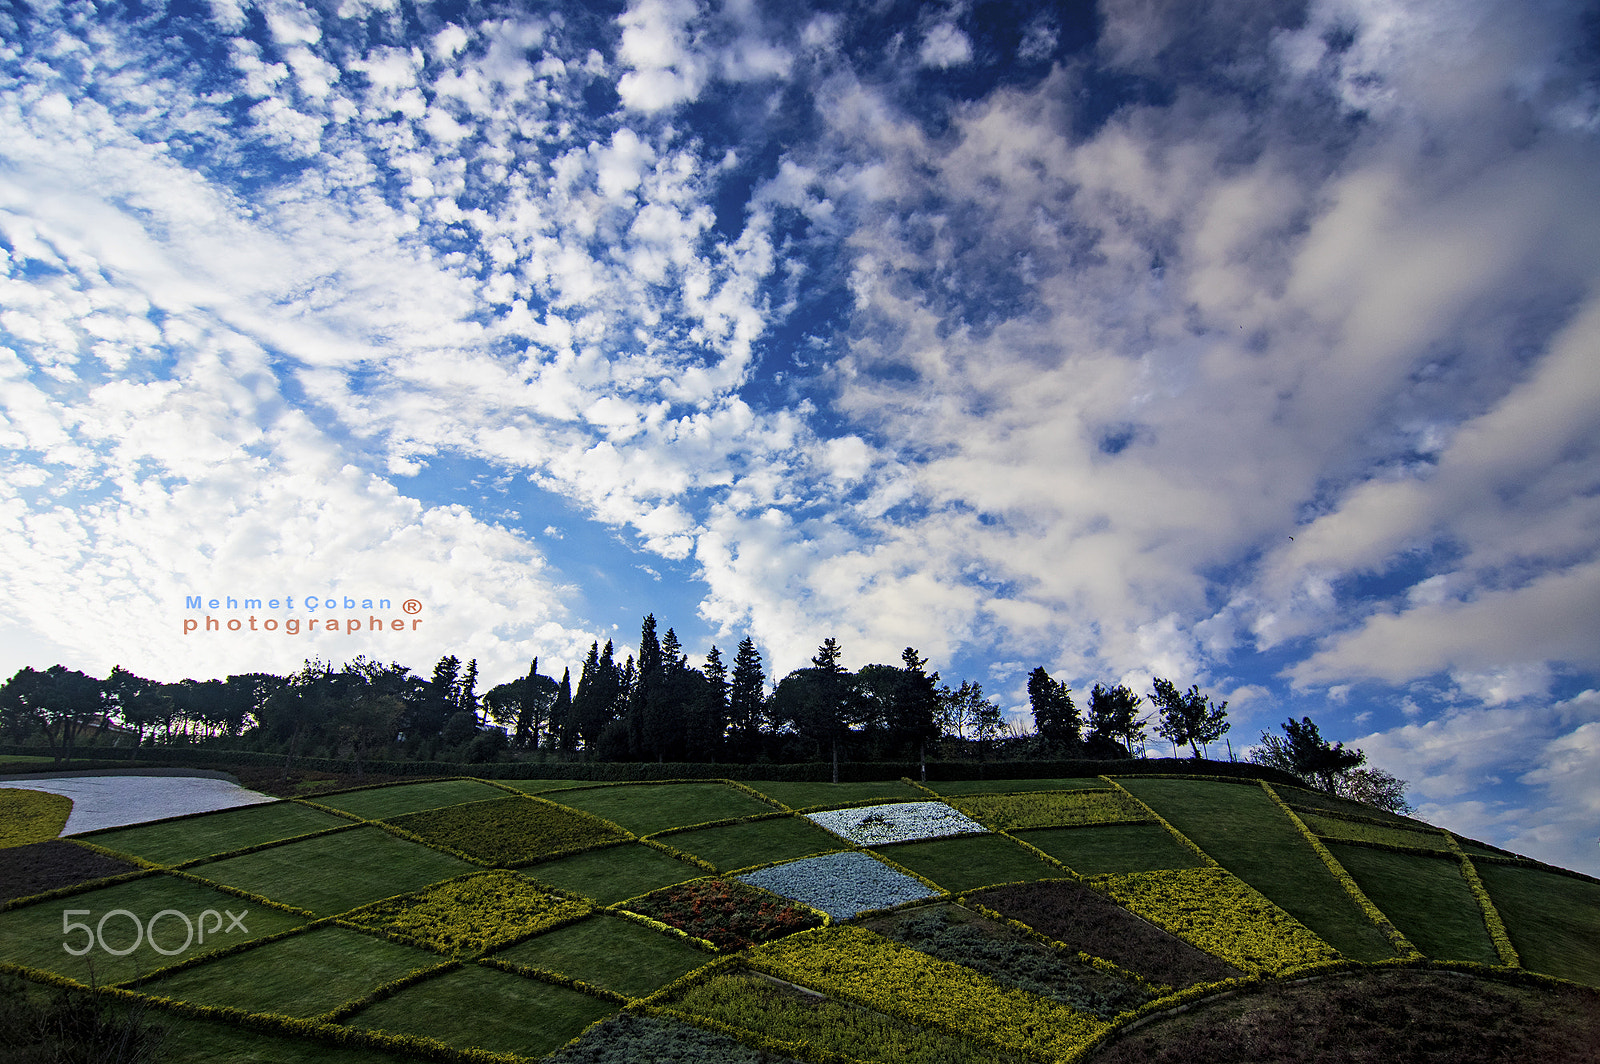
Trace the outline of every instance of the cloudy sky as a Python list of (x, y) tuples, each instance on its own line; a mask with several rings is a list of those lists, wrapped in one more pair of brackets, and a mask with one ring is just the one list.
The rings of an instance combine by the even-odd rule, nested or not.
[[(1161, 675), (1228, 699), (1236, 752), (1292, 713), (1367, 751), (1437, 823), (1569, 866), (1600, 873), (1600, 26), (1583, 4), (1541, 0), (1013, 3), (416, 3), (405, 0), (195, 0), (101, 4), (29, 0), (0, 10), (0, 672), (59, 663), (103, 675), (114, 663), (166, 680), (376, 655), (427, 672), (442, 653), (477, 659), (486, 683), (577, 664), (595, 638), (630, 650), (647, 611), (698, 656), (751, 634), (778, 676), (834, 635), (852, 668), (917, 647), (950, 682), (974, 678), (1007, 707), (1025, 706), (1025, 673), (1040, 664), (1076, 688)], [(248, 632), (248, 619), (373, 618), (344, 600), (389, 599), (406, 632)], [(279, 609), (228, 610), (226, 597), (280, 599)]]

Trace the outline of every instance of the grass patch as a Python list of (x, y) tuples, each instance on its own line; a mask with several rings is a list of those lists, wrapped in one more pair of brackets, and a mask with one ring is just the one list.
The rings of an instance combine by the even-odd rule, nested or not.
[(626, 784), (576, 791), (551, 799), (611, 821), (638, 835), (647, 835), (677, 827), (776, 812), (773, 807), (735, 788), (716, 782)]
[(1474, 865), (1502, 918), (1523, 967), (1600, 988), (1600, 884), (1534, 868), (1479, 861)]
[(902, 781), (887, 781), (830, 783), (826, 782), (782, 781), (749, 781), (747, 785), (793, 809), (807, 808), (817, 806), (844, 806), (855, 802), (882, 799), (895, 801), (922, 800), (927, 797), (924, 792)]
[(669, 1004), (679, 1011), (784, 1041), (802, 1043), (855, 1059), (893, 1064), (1022, 1064), (1021, 1056), (997, 1056), (992, 1050), (935, 1029), (922, 1028), (892, 1016), (817, 995), (804, 994), (753, 973), (743, 972), (714, 977), (677, 994)]
[(1491, 965), (1500, 963), (1478, 906), (1453, 857), (1437, 858), (1334, 843), (1328, 844), (1330, 851), (1361, 887), (1365, 894), (1423, 954), (1432, 958), (1468, 961)]
[(13, 788), (0, 788), (0, 849), (32, 844), (57, 838), (69, 818), (73, 803), (68, 797), (47, 792)]
[(553, 791), (593, 786), (595, 781), (575, 779), (497, 779), (495, 783), (503, 787), (508, 787), (525, 794), (541, 794)]
[(391, 818), (388, 822), (436, 844), (448, 847), (490, 864), (511, 865), (531, 862), (546, 856), (583, 849), (605, 841), (625, 839), (623, 831), (556, 805), (515, 796), (506, 797), (457, 805)]
[(588, 1025), (618, 1011), (616, 1006), (583, 993), (471, 964), (414, 985), (359, 1012), (347, 1022), (352, 1026), (434, 1038), (460, 1048), (475, 1048), (539, 1058), (577, 1036)]
[[(288, 930), (305, 922), (304, 918), (260, 906), (174, 876), (157, 874), (0, 913), (0, 961), (46, 970), (86, 983), (110, 984), (124, 981), (197, 955)], [(155, 915), (169, 909), (185, 915), (195, 926), (195, 937), (184, 951), (167, 957), (151, 945), (148, 934), (136, 932), (132, 918), (106, 915), (124, 909), (145, 927)], [(173, 951), (185, 942), (186, 931), (182, 919), (168, 915), (156, 922), (156, 946)], [(65, 922), (86, 923), (92, 929), (99, 928), (104, 917), (104, 925), (93, 949), (82, 956), (69, 955), (64, 946), (80, 949), (89, 942), (87, 933), (76, 929), (64, 934)], [(204, 942), (200, 941), (198, 922), (206, 910), (215, 910), (217, 919), (207, 918)], [(240, 913), (244, 931), (233, 926), (226, 912)], [(119, 952), (137, 943), (137, 947), (123, 957), (102, 950), (103, 945)], [(64, 918), (66, 910), (90, 910), (86, 913)]]
[(274, 847), (193, 867), (192, 874), (326, 916), (478, 870), (468, 863), (393, 836), (373, 825), (349, 831)]
[(479, 953), (589, 912), (590, 902), (542, 888), (514, 872), (497, 871), (466, 877), (397, 898), (388, 899), (347, 914), (345, 918), (359, 926), (401, 938), (417, 946), (452, 955)]
[(667, 885), (705, 876), (704, 869), (673, 858), (643, 844), (628, 842), (542, 863), (523, 869), (524, 874), (534, 879), (590, 898), (603, 905), (609, 905)]
[(954, 796), (977, 794), (992, 794), (1083, 789), (1104, 789), (1107, 785), (1105, 781), (1096, 777), (1072, 777), (1066, 778), (1032, 779), (1015, 780), (1011, 779), (929, 782), (925, 786), (941, 795)]
[(1060, 869), (1043, 861), (1011, 840), (996, 835), (974, 835), (901, 844), (876, 848), (884, 856), (930, 880), (952, 893), (992, 884), (1055, 878), (1063, 874)]
[(1148, 822), (1152, 819), (1145, 809), (1120, 791), (1099, 791), (1080, 789), (1075, 791), (971, 796), (954, 800), (951, 804), (993, 830), (1002, 831), (1030, 828), (1066, 827), (1086, 825)]
[(1379, 825), (1304, 812), (1297, 813), (1313, 833), (1326, 838), (1344, 841), (1362, 841), (1382, 844), (1434, 850), (1443, 853), (1449, 853), (1449, 848), (1444, 835), (1436, 831), (1419, 831), (1395, 826)]
[(187, 1018), (168, 1013), (158, 1013), (160, 1022), (168, 1027), (168, 1035), (162, 1044), (159, 1064), (411, 1064), (417, 1058), (394, 1055), (376, 1050), (334, 1046), (324, 1042), (249, 1031), (224, 1023)]
[(646, 996), (672, 980), (711, 961), (713, 956), (681, 940), (617, 916), (597, 915), (583, 921), (539, 935), (496, 954), (496, 959), (554, 971), (634, 997)]
[(1018, 837), (1056, 858), (1081, 875), (1090, 875), (1198, 867), (1204, 867), (1204, 862), (1159, 824), (1145, 823), (1126, 823), (1063, 828), (1036, 829), (1018, 833)]
[(1239, 970), (1122, 908), (1103, 894), (1071, 880), (1037, 884), (1005, 886), (973, 895), (970, 900), (1028, 925), (1043, 934), (1070, 947), (1113, 962), (1156, 983), (1180, 988), (1240, 976)]
[(837, 849), (841, 844), (835, 836), (802, 817), (786, 817), (679, 833), (664, 837), (661, 841), (675, 849), (692, 854), (711, 863), (721, 872), (766, 863), (793, 859)]
[(1230, 871), (1277, 904), (1347, 957), (1368, 962), (1395, 957), (1393, 947), (1333, 876), (1295, 826), (1258, 786), (1221, 782), (1128, 778), (1119, 781)]
[(319, 804), (344, 811), (366, 819), (385, 819), (430, 809), (505, 796), (504, 792), (487, 784), (473, 780), (445, 780), (392, 785), (318, 797), (314, 800)]
[(315, 1017), (412, 971), (438, 963), (438, 958), (423, 951), (338, 927), (324, 926), (243, 952), (232, 954), (141, 985), (138, 992), (202, 1004), (232, 1007), (258, 1012), (273, 1012), (301, 1018)]
[(96, 833), (86, 838), (97, 845), (162, 864), (176, 864), (202, 857), (303, 835), (352, 822), (292, 801), (274, 803), (243, 807), (169, 821)]

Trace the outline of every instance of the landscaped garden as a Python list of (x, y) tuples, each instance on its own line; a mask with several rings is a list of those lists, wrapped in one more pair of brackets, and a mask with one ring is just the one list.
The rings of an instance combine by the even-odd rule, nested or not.
[[(72, 1009), (114, 1025), (133, 1015), (161, 1029), (158, 1061), (462, 1062), (592, 1064), (653, 1059), (998, 1064), (1141, 1060), (1318, 1061), (1340, 1016), (1369, 1018), (1345, 1035), (1363, 1052), (1404, 1056), (1387, 1027), (1402, 1022), (1467, 1044), (1472, 1023), (1499, 1024), (1466, 1059), (1585, 1060), (1571, 1046), (1594, 1043), (1600, 996), (1600, 882), (1505, 854), (1422, 823), (1297, 788), (1201, 778), (1101, 777), (1010, 781), (827, 783), (431, 780), (344, 790), (59, 839), (62, 805), (0, 791), (17, 824), (0, 861), (0, 960), (9, 1017)], [(59, 1004), (94, 987), (100, 1006)]]

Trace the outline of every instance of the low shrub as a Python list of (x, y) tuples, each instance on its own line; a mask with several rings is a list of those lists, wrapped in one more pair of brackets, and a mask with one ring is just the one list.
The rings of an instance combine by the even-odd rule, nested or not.
[(57, 838), (69, 818), (73, 803), (69, 797), (41, 791), (0, 787), (0, 849), (35, 843)]
[(981, 795), (951, 800), (959, 809), (996, 831), (1118, 823), (1154, 822), (1150, 812), (1124, 792), (1116, 790), (1081, 790), (1000, 795)]
[(403, 815), (386, 821), (430, 844), (437, 843), (486, 864), (517, 865), (630, 837), (625, 832), (596, 818), (532, 797), (510, 796)]
[(495, 871), (468, 876), (359, 908), (342, 916), (341, 922), (448, 955), (477, 954), (513, 942), (586, 915), (593, 908), (588, 901), (535, 884), (515, 872)]
[(816, 856), (769, 867), (739, 877), (742, 881), (790, 898), (827, 913), (833, 920), (847, 920), (862, 912), (891, 907), (909, 901), (937, 896), (937, 890), (867, 854), (852, 851)]
[(707, 941), (723, 950), (738, 950), (819, 926), (823, 922), (814, 913), (784, 902), (770, 893), (733, 880), (708, 879), (662, 889), (626, 903), (626, 908)]
[(811, 821), (856, 845), (874, 846), (947, 837), (955, 835), (985, 833), (987, 828), (943, 802), (929, 801), (880, 804), (805, 814)]

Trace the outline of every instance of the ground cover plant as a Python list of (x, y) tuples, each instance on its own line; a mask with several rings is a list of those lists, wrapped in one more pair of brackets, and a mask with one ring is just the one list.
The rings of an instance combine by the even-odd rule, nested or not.
[(496, 961), (549, 971), (633, 997), (642, 997), (712, 960), (709, 954), (681, 938), (660, 932), (618, 915), (600, 913), (578, 922), (545, 932), (493, 954)]
[(1016, 832), (1016, 837), (1050, 855), (1081, 875), (1142, 871), (1177, 868), (1204, 867), (1204, 860), (1180, 842), (1162, 825), (1154, 823), (1123, 823), (1061, 828), (1034, 829)]
[(1321, 837), (1332, 840), (1366, 842), (1384, 845), (1434, 850), (1443, 853), (1450, 852), (1444, 834), (1436, 831), (1423, 831), (1356, 820), (1350, 820), (1335, 816), (1305, 812), (1298, 814), (1311, 831)]
[(588, 901), (546, 889), (513, 872), (496, 871), (436, 884), (421, 891), (377, 902), (345, 914), (342, 921), (448, 955), (476, 954), (586, 915), (591, 907)]
[(190, 872), (196, 876), (308, 910), (319, 916), (335, 915), (364, 904), (477, 870), (477, 866), (417, 844), (394, 837), (377, 826), (363, 826), (350, 831), (275, 846), (247, 854), (191, 867)]
[(14, 847), (53, 839), (59, 836), (70, 816), (73, 803), (70, 798), (46, 792), (22, 789), (0, 787), (0, 849)]
[(1153, 819), (1145, 808), (1121, 791), (1079, 789), (1059, 792), (1038, 791), (1020, 794), (970, 796), (951, 800), (958, 809), (996, 831), (1122, 823), (1149, 822)]
[(638, 835), (647, 835), (674, 828), (773, 813), (778, 808), (738, 789), (718, 782), (686, 782), (682, 783), (630, 783), (568, 791), (552, 795), (551, 800), (611, 821)]
[(1247, 972), (1280, 972), (1300, 966), (1337, 959), (1338, 952), (1285, 911), (1248, 884), (1219, 867), (1102, 876), (1093, 881), (1119, 903), (1139, 915)]
[(705, 860), (721, 871), (729, 871), (838, 849), (838, 838), (803, 817), (791, 816), (667, 834), (659, 838), (662, 843)]
[(740, 950), (820, 925), (822, 920), (809, 910), (795, 906), (769, 892), (736, 880), (705, 879), (659, 890), (626, 903), (627, 909), (709, 942), (721, 950)]
[(925, 801), (919, 802), (893, 803), (810, 813), (806, 815), (811, 821), (855, 845), (874, 846), (987, 832), (986, 827), (943, 802)]
[(1424, 955), (1438, 959), (1460, 960), (1491, 965), (1499, 960), (1481, 913), (1456, 860), (1328, 842), (1330, 851), (1366, 894)]
[(912, 785), (900, 780), (869, 782), (750, 781), (746, 785), (792, 809), (847, 805), (855, 802), (879, 799), (890, 801), (906, 801), (926, 798), (925, 793)]
[(1056, 881), (1047, 883), (1003, 886), (970, 894), (967, 899), (1027, 925), (1050, 938), (1144, 976), (1148, 981), (1179, 988), (1237, 977), (1243, 973), (1218, 958), (1132, 914), (1105, 895), (1075, 881)]
[(1393, 946), (1316, 855), (1309, 842), (1257, 784), (1189, 780), (1130, 778), (1118, 781), (1223, 866), (1277, 904), (1347, 957), (1371, 962), (1396, 956)]
[(1600, 986), (1600, 884), (1590, 879), (1567, 876), (1537, 868), (1480, 860), (1474, 864), (1495, 905), (1524, 967), (1593, 986)]
[(524, 797), (508, 796), (387, 818), (386, 822), (426, 841), (485, 863), (502, 866), (521, 864), (628, 838), (624, 831), (593, 817), (575, 813), (560, 806)]
[(613, 904), (663, 886), (704, 876), (705, 870), (640, 843), (625, 843), (595, 849), (574, 855), (541, 862), (522, 869), (523, 873), (531, 878), (593, 899), (603, 905)]
[(9, 848), (0, 862), (0, 903), (32, 896), (134, 871), (140, 866), (103, 854), (63, 839), (50, 840)]
[(996, 834), (934, 840), (882, 847), (880, 852), (888, 858), (949, 891), (960, 891), (991, 884), (1060, 877), (1064, 872), (1012, 840)]
[(438, 1039), (452, 1046), (539, 1057), (563, 1045), (593, 1023), (616, 1012), (618, 1005), (577, 991), (477, 965), (467, 965), (406, 987), (396, 994), (367, 1007), (344, 1020), (351, 1026)]
[(667, 1005), (677, 1012), (785, 1042), (808, 1045), (850, 1059), (897, 1064), (1019, 1064), (1027, 1059), (1019, 1054), (996, 1055), (992, 1049), (944, 1029), (921, 1026), (890, 1014), (787, 986), (752, 972), (736, 972), (697, 982), (670, 997)]
[(150, 862), (170, 865), (338, 827), (349, 827), (351, 821), (296, 802), (288, 801), (242, 807), (135, 826), (87, 833), (82, 838), (97, 845), (139, 857)]
[(897, 871), (867, 854), (851, 851), (817, 856), (760, 869), (739, 877), (745, 882), (798, 901), (826, 913), (835, 921), (847, 920), (864, 911), (890, 907), (909, 901), (935, 896), (938, 892), (917, 879)]
[[(0, 913), (0, 961), (50, 972), (88, 984), (116, 984), (196, 956), (284, 932), (307, 923), (307, 918), (258, 904), (167, 873), (155, 873), (122, 882), (23, 905)], [(170, 910), (177, 913), (153, 922), (155, 915)], [(237, 924), (225, 914), (241, 914)]]
[(1397, 1061), (1419, 1064), (1501, 1064), (1506, 1061), (1545, 1064), (1597, 1064), (1600, 1060), (1600, 993), (1577, 987), (1543, 988), (1465, 977), (1455, 972), (1401, 971), (1367, 973), (1359, 978), (1329, 978), (1300, 983), (1270, 983), (1157, 1020), (1092, 1052), (1082, 1064), (1390, 1064)]
[(1120, 1013), (1137, 1008), (1155, 996), (1134, 982), (1078, 959), (1076, 955), (1047, 946), (996, 921), (987, 920), (955, 905), (932, 905), (871, 920), (865, 926), (880, 935), (942, 960), (964, 965), (997, 982), (1051, 1000), (1108, 1021)]

